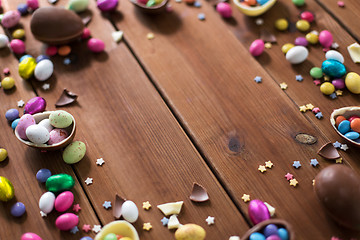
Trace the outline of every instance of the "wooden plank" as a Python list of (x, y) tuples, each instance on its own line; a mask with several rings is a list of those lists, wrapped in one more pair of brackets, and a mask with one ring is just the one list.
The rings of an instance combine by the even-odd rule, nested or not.
[[(183, 200), (184, 206), (179, 218), (182, 224), (193, 222), (205, 227), (209, 239), (218, 239), (232, 235), (239, 235), (247, 229), (247, 224), (226, 193), (212, 174), (152, 85), (124, 44), (117, 45), (112, 42), (111, 37), (112, 26), (97, 13), (94, 2), (90, 2), (93, 19), (89, 26), (94, 36), (103, 39), (106, 44), (106, 52), (98, 55), (92, 54), (83, 47), (84, 43), (75, 43), (73, 49), (80, 59), (75, 65), (63, 66), (61, 57), (54, 58), (55, 76), (48, 81), (53, 87), (48, 91), (43, 91), (41, 87), (43, 83), (34, 83), (35, 88), (47, 101), (51, 109), (64, 87), (79, 94), (78, 102), (71, 106), (63, 108), (72, 113), (77, 121), (78, 128), (75, 139), (84, 139), (88, 149), (86, 157), (74, 167), (82, 181), (89, 177), (93, 178), (94, 184), (84, 187), (99, 217), (104, 224), (113, 220), (111, 209), (106, 211), (102, 205), (105, 201), (113, 201), (116, 193), (135, 202), (140, 209), (140, 219), (134, 224), (142, 239), (173, 239), (173, 232), (166, 229), (160, 221), (163, 216), (155, 205), (167, 202)], [(206, 188), (210, 196), (210, 202), (203, 204), (193, 204), (189, 198), (193, 182), (198, 182)], [(35, 56), (40, 53), (41, 44), (29, 36), (26, 40)], [(149, 213), (141, 209), (142, 202), (149, 200), (153, 206)], [(206, 225), (205, 219), (210, 215), (216, 217), (216, 227)], [(149, 233), (142, 230), (143, 222), (151, 222), (153, 229)], [(95, 165), (96, 159), (101, 157), (106, 161), (102, 167)], [(7, 3), (16, 5), (15, 0)]]
[[(26, 232), (33, 232), (45, 239), (49, 236), (53, 239), (78, 239), (82, 236), (94, 236), (93, 233), (85, 233), (81, 231), (74, 235), (68, 232), (61, 232), (55, 226), (55, 220), (61, 214), (54, 211), (45, 218), (41, 218), (38, 202), (41, 196), (46, 190), (45, 185), (38, 182), (35, 176), (38, 170), (42, 168), (49, 168), (53, 174), (66, 173), (74, 177), (76, 182), (73, 192), (75, 197), (74, 204), (79, 203), (82, 209), (78, 214), (79, 218), (79, 229), (84, 224), (99, 224), (99, 222), (72, 169), (69, 165), (64, 164), (60, 152), (56, 152), (42, 153), (37, 150), (29, 148), (16, 139), (10, 125), (5, 118), (5, 113), (8, 109), (13, 108), (19, 109), (21, 115), (23, 108), (17, 108), (17, 101), (22, 100), (26, 101), (35, 96), (35, 95), (29, 83), (21, 79), (17, 72), (18, 66), (18, 62), (9, 49), (0, 49), (1, 72), (6, 67), (10, 68), (11, 76), (16, 80), (16, 89), (8, 91), (0, 90), (0, 96), (1, 102), (0, 109), (1, 115), (0, 122), (0, 126), (2, 133), (0, 137), (0, 147), (5, 148), (8, 152), (8, 159), (0, 163), (0, 175), (9, 179), (13, 184), (15, 191), (15, 196), (11, 201), (0, 204), (0, 239), (20, 239), (21, 235)], [(25, 215), (19, 218), (13, 217), (10, 213), (11, 206), (18, 201), (24, 203), (26, 207), (26, 211)], [(1, 73), (2, 78), (5, 76)]]
[[(328, 139), (296, 109), (293, 103), (272, 78), (248, 53), (247, 49), (229, 32), (226, 26), (210, 5), (205, 5), (200, 9), (190, 7), (184, 4), (173, 4), (174, 12), (156, 16), (149, 16), (136, 11), (130, 2), (124, 2), (120, 8), (123, 9), (121, 18), (115, 14), (111, 17), (118, 27), (125, 32), (125, 38), (153, 80), (200, 150), (231, 193), (239, 207), (246, 213), (247, 204), (243, 203), (241, 198), (244, 193), (249, 193), (253, 199), (259, 198), (277, 207), (277, 217), (286, 219), (294, 226), (297, 236), (302, 239), (320, 239), (335, 236), (354, 236), (354, 234), (338, 226), (328, 218), (324, 212), (318, 210), (320, 207), (313, 193), (311, 182), (319, 170), (331, 163), (319, 158), (316, 152)], [(317, 144), (310, 146), (298, 144), (293, 138), (299, 131), (315, 135), (319, 140)], [(294, 173), (300, 184), (296, 189), (291, 188), (283, 176), (288, 172)], [(274, 168), (262, 174), (256, 169), (268, 159), (275, 164)], [(251, 37), (250, 27), (245, 30), (241, 28), (247, 23), (240, 25), (241, 18), (237, 27), (243, 39)], [(313, 169), (309, 163), (310, 159), (317, 157), (320, 161), (320, 167)], [(294, 160), (301, 160), (303, 169), (296, 170), (291, 166)], [(206, 19), (203, 23), (197, 19), (197, 13), (205, 13)], [(257, 84), (252, 80), (257, 75), (263, 77), (263, 83)], [(151, 31), (156, 35), (152, 41), (147, 40), (145, 35)], [(265, 54), (267, 65), (273, 61)], [(284, 59), (275, 63), (284, 67)]]

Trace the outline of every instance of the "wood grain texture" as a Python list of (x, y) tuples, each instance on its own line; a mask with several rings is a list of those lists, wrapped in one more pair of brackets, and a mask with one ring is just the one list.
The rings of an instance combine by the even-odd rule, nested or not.
[[(22, 116), (23, 108), (17, 107), (17, 101), (22, 100), (26, 101), (35, 96), (32, 88), (29, 83), (21, 79), (17, 72), (18, 66), (18, 61), (12, 54), (8, 48), (0, 49), (1, 71), (6, 67), (10, 68), (11, 76), (15, 79), (16, 87), (14, 90), (6, 91), (0, 88), (0, 97), (1, 101), (0, 110), (0, 126), (2, 133), (0, 137), (0, 147), (5, 148), (8, 152), (8, 159), (0, 163), (0, 175), (9, 179), (13, 184), (15, 191), (15, 197), (8, 202), (2, 202), (0, 205), (0, 239), (20, 239), (21, 235), (26, 232), (33, 232), (45, 239), (49, 236), (53, 239), (78, 239), (82, 236), (95, 236), (91, 233), (87, 234), (81, 231), (74, 235), (68, 232), (61, 232), (55, 226), (55, 220), (61, 214), (54, 211), (45, 218), (41, 218), (38, 202), (42, 194), (46, 192), (45, 184), (39, 183), (36, 179), (36, 174), (39, 169), (44, 168), (50, 169), (53, 174), (66, 173), (74, 177), (76, 182), (75, 186), (72, 190), (75, 197), (74, 204), (79, 203), (82, 209), (78, 214), (79, 218), (79, 229), (84, 224), (99, 224), (94, 212), (73, 172), (72, 168), (64, 163), (61, 156), (61, 152), (56, 152), (42, 153), (37, 150), (29, 148), (17, 140), (9, 123), (5, 118), (5, 112), (11, 108), (17, 108)], [(19, 201), (23, 203), (26, 207), (26, 214), (19, 218), (13, 217), (10, 213), (11, 206)], [(1, 72), (1, 78), (5, 76)], [(71, 209), (66, 212), (73, 212)]]
[[(241, 197), (244, 193), (250, 194), (252, 199), (259, 198), (277, 207), (277, 217), (287, 219), (294, 227), (297, 235), (301, 239), (327, 239), (333, 236), (351, 237), (357, 235), (338, 226), (321, 211), (312, 189), (311, 181), (319, 170), (332, 163), (319, 158), (316, 152), (323, 143), (330, 140), (318, 130), (314, 123), (301, 114), (288, 95), (288, 90), (284, 92), (278, 86), (278, 79), (269, 75), (266, 66), (260, 64), (249, 54), (246, 46), (235, 39), (210, 4), (205, 4), (201, 9), (193, 8), (184, 4), (173, 4), (174, 12), (156, 16), (148, 16), (136, 11), (129, 1), (121, 5), (122, 19), (114, 14), (113, 19), (119, 29), (124, 30), (126, 39), (162, 94), (209, 163), (231, 193), (238, 205), (246, 212), (247, 205), (242, 202)], [(294, 141), (293, 137), (300, 132), (305, 132), (318, 136), (318, 143), (312, 146), (302, 145)], [(268, 54), (263, 54), (267, 64), (273, 63), (277, 65), (278, 76), (288, 72), (283, 70), (287, 63), (284, 58), (279, 61), (272, 60)], [(239, 32), (238, 36), (242, 39), (254, 39), (250, 27), (246, 30), (240, 23), (236, 27)], [(293, 173), (300, 183), (294, 190), (283, 177), (288, 172)], [(268, 159), (275, 164), (274, 168), (262, 174), (256, 169)], [(311, 158), (320, 159), (320, 168), (312, 168), (309, 163)], [(294, 160), (301, 160), (302, 169), (296, 170), (291, 166)], [(263, 77), (263, 83), (257, 85), (252, 79), (258, 75)], [(147, 40), (145, 35), (151, 31), (156, 35), (152, 41)], [(197, 13), (205, 13), (206, 20), (202, 22), (197, 19)], [(234, 22), (230, 20), (230, 24), (247, 20), (241, 19)], [(288, 76), (285, 81), (290, 85)]]
[[(88, 149), (85, 158), (73, 167), (83, 181), (89, 176), (93, 178), (93, 184), (88, 186), (81, 182), (103, 224), (114, 220), (111, 209), (107, 210), (101, 205), (106, 201), (114, 201), (116, 193), (136, 203), (139, 208), (141, 218), (134, 224), (142, 239), (172, 239), (174, 232), (163, 227), (160, 221), (163, 216), (155, 206), (167, 202), (184, 200), (184, 207), (178, 218), (182, 224), (193, 222), (202, 226), (207, 230), (208, 239), (218, 239), (244, 233), (248, 227), (240, 213), (217, 181), (183, 131), (125, 45), (113, 43), (111, 38), (112, 26), (96, 12), (94, 1), (90, 6), (93, 16), (90, 26), (93, 36), (101, 38), (106, 44), (106, 52), (99, 54), (93, 54), (86, 49), (85, 42), (74, 43), (73, 50), (78, 57), (78, 63), (68, 66), (62, 65), (63, 57), (54, 57), (55, 75), (47, 82), (51, 84), (50, 92), (41, 89), (42, 83), (32, 81), (39, 94), (47, 100), (49, 109), (54, 109), (54, 104), (64, 88), (79, 94), (77, 104), (62, 108), (72, 113), (77, 122), (77, 132), (75, 138), (85, 142)], [(197, 182), (207, 188), (211, 201), (203, 204), (195, 204), (189, 200), (193, 182)], [(39, 55), (42, 44), (30, 36), (26, 40), (30, 51), (35, 56)], [(149, 212), (140, 209), (143, 201), (149, 201), (153, 206)], [(216, 226), (207, 226), (205, 220), (210, 215), (216, 218)], [(142, 231), (143, 222), (151, 222), (153, 229), (149, 232)], [(102, 167), (95, 165), (96, 159), (101, 157), (106, 161)], [(27, 29), (29, 19), (24, 24)]]

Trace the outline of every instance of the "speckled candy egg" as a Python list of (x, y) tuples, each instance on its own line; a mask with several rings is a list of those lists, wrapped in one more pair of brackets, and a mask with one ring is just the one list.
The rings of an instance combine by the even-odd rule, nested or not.
[(122, 205), (122, 215), (125, 220), (131, 223), (134, 223), (138, 218), (138, 209), (135, 203), (129, 200), (126, 200)]
[(49, 134), (48, 130), (44, 127), (39, 125), (30, 125), (26, 130), (26, 135), (29, 140), (34, 143), (38, 144), (42, 144), (46, 143), (49, 139)]
[(308, 55), (308, 51), (306, 47), (302, 46), (296, 46), (292, 48), (286, 53), (286, 59), (292, 64), (298, 64), (303, 62), (307, 59)]
[(36, 234), (35, 233), (27, 232), (29, 233), (25, 233), (21, 236), (21, 240), (42, 240), (42, 238)]
[(69, 191), (65, 191), (58, 195), (55, 200), (55, 207), (56, 211), (61, 212), (63, 212), (69, 209), (72, 205), (74, 201), (74, 197), (73, 193)]
[(66, 130), (62, 129), (54, 129), (50, 131), (50, 137), (48, 142), (47, 143), (48, 145), (52, 145), (60, 142), (64, 140), (68, 137), (68, 134)]
[(22, 40), (18, 39), (13, 39), (12, 41), (11, 39), (10, 46), (11, 50), (16, 54), (23, 54), (25, 51), (25, 44)]
[(97, 0), (97, 7), (102, 11), (111, 11), (115, 10), (118, 4), (118, 0)]
[(255, 225), (270, 218), (270, 214), (268, 209), (264, 203), (260, 200), (256, 199), (251, 201), (250, 202), (248, 208), (248, 212), (251, 222)]
[(360, 77), (357, 73), (353, 72), (349, 72), (346, 76), (345, 81), (346, 86), (349, 91), (355, 94), (360, 94)]
[(5, 28), (11, 28), (17, 25), (19, 21), (21, 16), (19, 12), (17, 10), (15, 11), (7, 11), (3, 16), (1, 23)]
[(47, 214), (48, 214), (53, 210), (55, 202), (55, 198), (56, 200), (54, 193), (50, 192), (46, 192), (40, 197), (39, 202), (39, 207), (41, 211)]
[(232, 10), (230, 4), (229, 4), (225, 2), (221, 2), (216, 5), (216, 11), (219, 12), (220, 15), (225, 18), (230, 18), (232, 15)]
[(24, 114), (20, 119), (20, 120), (15, 130), (20, 138), (24, 140), (28, 140), (27, 136), (26, 135), (26, 129), (30, 126), (35, 124), (35, 120), (33, 116), (29, 114)]
[(0, 48), (4, 48), (4, 47), (8, 46), (9, 40), (7, 36), (3, 34), (0, 34)]
[(35, 78), (40, 81), (44, 81), (50, 78), (53, 73), (54, 70), (54, 66), (51, 60), (47, 59), (44, 59), (37, 64), (34, 71)]
[(325, 55), (326, 59), (327, 59), (330, 60), (328, 59), (336, 60), (342, 63), (344, 63), (344, 59), (343, 55), (339, 52), (334, 50), (331, 50), (327, 51)]
[(333, 42), (333, 38), (332, 34), (328, 31), (326, 30), (324, 30), (320, 32), (319, 37), (319, 41), (321, 45), (325, 48), (329, 48), (332, 44)]
[(70, 10), (72, 10), (76, 12), (80, 12), (84, 11), (88, 8), (89, 2), (89, 0), (70, 0), (67, 7)]
[(60, 230), (65, 231), (71, 230), (73, 228), (78, 224), (79, 220), (78, 216), (72, 213), (66, 213), (61, 215), (56, 219), (55, 223), (56, 227)]
[(35, 9), (39, 8), (39, 4), (38, 0), (28, 0), (26, 1), (29, 8), (33, 10), (37, 10)]
[(26, 80), (33, 76), (36, 67), (36, 63), (37, 64), (35, 59), (31, 57), (24, 57), (26, 58), (22, 58), (19, 64), (19, 71), (18, 69), (19, 74), (22, 78)]
[(64, 151), (63, 154), (63, 159), (66, 163), (71, 164), (73, 164), (78, 162), (85, 156), (86, 150), (86, 146), (83, 142), (79, 141), (75, 141), (67, 146)]
[(93, 38), (92, 38), (88, 40), (87, 45), (90, 51), (94, 52), (95, 53), (99, 53), (103, 51), (104, 51), (105, 47), (105, 45), (103, 41), (99, 39)]
[(0, 201), (7, 201), (11, 200), (14, 196), (14, 188), (11, 182), (6, 178), (2, 176), (0, 176)]
[(73, 119), (71, 115), (67, 112), (62, 110), (56, 110), (58, 111), (53, 111), (49, 116), (50, 121), (51, 125), (57, 128), (65, 128), (71, 125), (73, 121)]
[(327, 59), (329, 60), (325, 60), (322, 64), (322, 67), (321, 67), (324, 74), (329, 76), (330, 77), (335, 78), (339, 78), (346, 74), (346, 69), (344, 65), (340, 62), (336, 60), (331, 59)]
[[(49, 132), (50, 133), (53, 129), (54, 128), (51, 124), (49, 118), (48, 120), (47, 118), (42, 120), (37, 124), (40, 125), (46, 128)], [(50, 140), (51, 138), (51, 133), (50, 135)]]
[(249, 50), (251, 54), (252, 55), (256, 57), (256, 56), (260, 56), (263, 52), (265, 47), (264, 42), (264, 41), (260, 39), (257, 39), (253, 41), (249, 48)]

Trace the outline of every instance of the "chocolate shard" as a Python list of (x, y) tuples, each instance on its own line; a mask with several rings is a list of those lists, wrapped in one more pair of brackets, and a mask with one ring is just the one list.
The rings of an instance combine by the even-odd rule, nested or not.
[(207, 192), (205, 188), (199, 184), (194, 182), (192, 192), (190, 198), (192, 201), (197, 202), (204, 202), (210, 199)]
[(71, 92), (66, 89), (64, 89), (62, 94), (58, 100), (55, 104), (56, 107), (59, 107), (68, 105), (76, 101), (78, 96), (74, 93)]
[(122, 206), (123, 204), (126, 200), (118, 195), (119, 194), (116, 194), (115, 201), (115, 203), (113, 207), (113, 217), (114, 215), (115, 219), (119, 219), (121, 217), (122, 213)]
[(265, 42), (276, 43), (277, 41), (276, 36), (271, 32), (265, 29), (262, 29), (260, 32), (260, 39), (261, 39)]
[(327, 143), (320, 148), (318, 152), (319, 155), (327, 159), (333, 160), (336, 159), (340, 158), (340, 156), (338, 152), (331, 142)]

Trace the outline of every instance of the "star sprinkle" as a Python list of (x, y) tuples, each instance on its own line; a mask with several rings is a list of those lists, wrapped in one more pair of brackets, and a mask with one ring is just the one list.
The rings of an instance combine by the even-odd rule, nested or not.
[(298, 183), (298, 182), (295, 178), (290, 180), (290, 185), (296, 187)]
[(339, 164), (342, 163), (342, 158), (339, 158), (334, 161)]
[(324, 81), (330, 81), (330, 77), (326, 75), (324, 77)]
[(266, 171), (266, 167), (263, 165), (259, 165), (258, 170), (263, 173), (264, 172)]
[(106, 209), (108, 209), (112, 207), (111, 204), (111, 202), (109, 201), (105, 201), (102, 206)]
[(152, 226), (150, 222), (145, 223), (143, 224), (143, 228), (144, 230), (149, 231), (152, 229)]
[(204, 221), (206, 221), (208, 225), (210, 225), (214, 224), (215, 218), (215, 217), (208, 216), (206, 220)]
[(167, 225), (169, 221), (169, 219), (165, 217), (163, 217), (160, 221), (162, 222), (163, 226), (167, 226)]
[(270, 42), (266, 42), (264, 45), (266, 49), (271, 49), (272, 45)]
[(289, 173), (288, 172), (285, 176), (285, 177), (288, 181), (292, 179), (293, 179), (293, 175)]
[(272, 168), (273, 164), (270, 160), (266, 162), (265, 163), (265, 167), (270, 168)]
[(336, 90), (335, 93), (337, 96), (342, 96), (343, 92), (342, 90)]
[(302, 75), (297, 75), (296, 76), (295, 75), (296, 81), (301, 82), (303, 81), (303, 79)]
[(243, 194), (242, 199), (245, 203), (246, 202), (250, 201), (250, 195), (246, 194)]
[(194, 7), (200, 8), (202, 6), (201, 2), (197, 1), (194, 2)]
[(143, 206), (142, 204), (143, 209), (148, 210), (151, 208), (151, 203), (150, 205), (149, 201), (143, 202)]
[(341, 150), (345, 151), (349, 149), (350, 148), (346, 145), (348, 144), (342, 144), (340, 148)]
[(43, 218), (48, 216), (47, 215), (47, 214), (42, 211), (40, 211), (41, 218), (42, 216)]
[(310, 102), (309, 104), (306, 104), (307, 111), (308, 110), (313, 110), (314, 108), (314, 104), (313, 106)]
[(319, 112), (315, 114), (315, 117), (319, 119), (323, 118), (323, 116), (322, 112)]
[(334, 92), (328, 96), (332, 99), (336, 99), (337, 98), (337, 94)]
[(293, 165), (291, 165), (297, 169), (300, 167), (301, 167), (301, 165), (300, 161), (294, 161)]
[(93, 183), (93, 178), (88, 177), (85, 181), (86, 185), (89, 185)]
[(49, 90), (50, 88), (50, 84), (46, 83), (42, 85), (42, 89), (45, 90)]
[(10, 69), (8, 68), (4, 68), (3, 71), (4, 75), (6, 76), (10, 75)]
[(344, 7), (345, 5), (346, 4), (342, 1), (338, 1), (337, 4), (339, 7)]
[(198, 15), (198, 19), (202, 21), (205, 20), (205, 14), (203, 13), (199, 13)]
[(152, 33), (148, 33), (146, 36), (148, 40), (150, 40), (154, 39), (155, 35)]
[(306, 106), (304, 105), (303, 105), (299, 107), (299, 110), (302, 112), (306, 112), (308, 110)]
[(312, 109), (312, 112), (315, 114), (320, 112), (320, 109), (317, 107), (316, 107)]
[(334, 143), (333, 142), (333, 146), (336, 148), (340, 148), (341, 147), (341, 143), (337, 141)]
[(98, 160), (97, 158), (96, 164), (100, 166), (102, 166), (103, 163), (104, 165), (105, 161), (102, 159), (104, 158), (99, 158)]
[(281, 83), (280, 82), (280, 87), (282, 90), (286, 90), (288, 86), (285, 82)]
[(98, 233), (101, 229), (101, 225), (94, 225), (94, 227), (92, 229), (93, 232)]
[(18, 102), (17, 100), (17, 106), (21, 108), (24, 106), (25, 102), (23, 100), (19, 100)]
[(123, 34), (123, 31), (114, 31), (113, 33), (112, 31), (112, 35), (111, 33), (114, 42), (118, 43), (122, 40), (124, 32)]
[(317, 86), (321, 84), (321, 81), (319, 80), (314, 80), (313, 83)]
[(77, 234), (75, 233), (79, 232), (79, 230), (77, 226), (74, 227), (69, 231), (73, 234)]
[(176, 3), (181, 3), (183, 1), (181, 0), (175, 0)]
[(258, 76), (257, 75), (254, 79), (255, 82), (257, 83), (261, 83), (262, 81), (262, 77)]
[(333, 42), (331, 46), (331, 48), (335, 49), (339, 48), (339, 44), (337, 42)]
[(87, 224), (84, 224), (82, 228), (83, 231), (87, 233), (88, 232), (91, 230), (91, 226)]
[(261, 18), (257, 18), (255, 21), (256, 25), (258, 25), (259, 26), (264, 24), (264, 20)]
[(310, 165), (313, 165), (311, 166), (316, 167), (319, 163), (317, 159), (311, 159), (310, 161)]
[(63, 64), (66, 65), (70, 65), (71, 63), (71, 59), (70, 58), (66, 58), (63, 60)]
[(79, 204), (75, 204), (73, 207), (73, 211), (77, 213), (81, 210), (81, 208)]
[(312, 185), (315, 186), (315, 179), (312, 180)]

